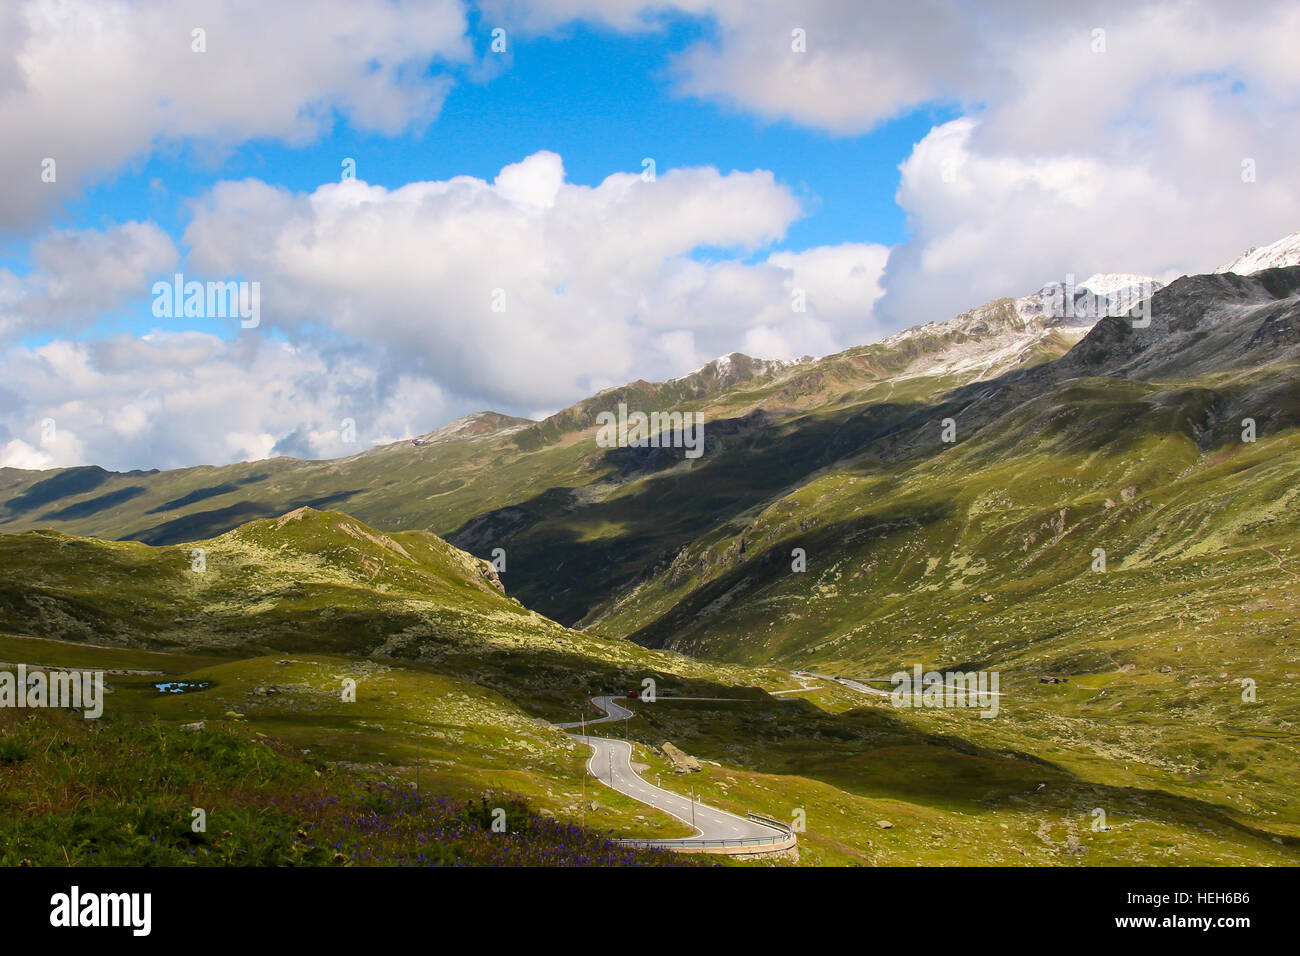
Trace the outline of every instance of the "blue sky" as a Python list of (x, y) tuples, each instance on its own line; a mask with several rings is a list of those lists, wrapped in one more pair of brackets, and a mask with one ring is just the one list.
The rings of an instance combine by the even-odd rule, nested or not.
[[(906, 216), (894, 199), (900, 164), (929, 129), (960, 115), (954, 107), (928, 102), (861, 134), (838, 134), (784, 120), (765, 120), (741, 110), (673, 91), (670, 60), (693, 43), (710, 40), (711, 24), (682, 17), (665, 17), (663, 30), (631, 36), (587, 24), (570, 25), (560, 35), (512, 37), (507, 57), (497, 58), (488, 50), (490, 31), (475, 15), (478, 64), (453, 70), (457, 78), (436, 120), (426, 128), (387, 136), (357, 130), (340, 115), (328, 134), (296, 147), (271, 138), (224, 146), (193, 142), (172, 144), (131, 163), (62, 205), (51, 224), (63, 229), (103, 229), (125, 221), (146, 219), (161, 226), (181, 250), (192, 201), (218, 180), (255, 179), (303, 194), (338, 178), (343, 158), (355, 159), (357, 178), (393, 189), (410, 182), (466, 175), (491, 180), (501, 168), (543, 149), (561, 154), (570, 183), (594, 186), (616, 171), (641, 173), (644, 158), (652, 156), (660, 173), (675, 167), (713, 166), (723, 172), (768, 169), (797, 194), (804, 212), (782, 238), (741, 256), (751, 262), (775, 250), (798, 250), (850, 241), (894, 245), (906, 237)], [(72, 338), (186, 328), (186, 319), (156, 319), (143, 288), (140, 299), (104, 313)], [(7, 243), (1, 265), (22, 276), (30, 270), (30, 240)], [(24, 346), (48, 344), (58, 333), (42, 331), (22, 337)], [(703, 246), (691, 254), (706, 261), (725, 251)], [(225, 338), (238, 335), (233, 326), (218, 330)]]
[[(1292, 160), (1300, 144), (1300, 63), (1287, 41), (1300, 27), (1295, 3), (1266, 0), (1241, 13), (1165, 0), (1099, 0), (1085, 7), (939, 0), (923, 7), (872, 0), (600, 0), (174, 0), (168, 3), (67, 0), (51, 18), (36, 0), (11, 0), (0, 44), (0, 412), (0, 466), (163, 467), (287, 455), (341, 455), (338, 421), (353, 418), (365, 443), (419, 434), (478, 408), (539, 417), (615, 383), (675, 377), (733, 350), (775, 360), (830, 353), (1073, 276), (1122, 271), (1166, 279), (1218, 265), (1300, 226), (1300, 187)], [(189, 279), (240, 279), (261, 289), (261, 323), (248, 329), (220, 317), (154, 318), (150, 289), (179, 270)], [(40, 444), (44, 418), (60, 421), (58, 447)], [(508, 31), (505, 56), (488, 49), (496, 26)], [(357, 183), (339, 183), (343, 159), (355, 159)], [(57, 182), (36, 177), (48, 158), (58, 159)], [(654, 158), (657, 181), (640, 180), (643, 157)], [(195, 23), (208, 32), (201, 54), (190, 42)]]
[[(673, 92), (669, 59), (709, 33), (708, 25), (677, 17), (661, 32), (631, 36), (584, 25), (571, 26), (559, 37), (519, 37), (502, 65), (486, 53), (487, 33), (476, 36), (486, 68), (461, 69), (437, 119), (426, 129), (390, 136), (359, 132), (340, 116), (328, 136), (296, 148), (274, 140), (256, 140), (225, 149), (203, 144), (172, 145), (113, 174), (64, 206), (51, 220), (60, 228), (102, 228), (133, 219), (149, 219), (162, 226), (180, 247), (191, 201), (215, 181), (254, 178), (301, 193), (338, 178), (343, 157), (355, 158), (358, 178), (393, 189), (413, 181), (468, 175), (491, 180), (501, 168), (542, 149), (561, 154), (569, 182), (594, 186), (614, 171), (641, 173), (643, 158), (653, 156), (659, 173), (681, 166), (713, 166), (722, 171), (768, 169), (796, 192), (806, 213), (770, 249), (798, 250), (843, 242), (895, 244), (906, 238), (906, 216), (894, 200), (900, 164), (929, 129), (960, 114), (954, 107), (929, 102), (860, 135), (837, 134), (783, 120), (768, 121), (728, 106)], [(138, 332), (159, 324), (143, 300), (137, 309), (104, 317), (105, 327)], [(29, 268), (28, 241), (12, 241), (4, 248), (6, 265), (20, 275)], [(707, 258), (714, 250), (703, 248), (696, 254)]]

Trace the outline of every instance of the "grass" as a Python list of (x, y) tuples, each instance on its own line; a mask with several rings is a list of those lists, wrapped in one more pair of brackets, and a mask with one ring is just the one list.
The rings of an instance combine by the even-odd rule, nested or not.
[(680, 863), (672, 854), (622, 847), (601, 833), (536, 814), (517, 798), (501, 795), (470, 801), (423, 791), (374, 775), (356, 775), (318, 758), (306, 759), (276, 740), (242, 730), (186, 732), (165, 725), (115, 721), (88, 722), (78, 717), (50, 711), (22, 715), (12, 711), (0, 714), (0, 866), (154, 866), (559, 865), (642, 866)]
[[(0, 660), (113, 668), (111, 712), (144, 728), (204, 719), (215, 733), (264, 735), (340, 774), (432, 788), (452, 801), (517, 800), (538, 818), (631, 836), (680, 835), (682, 824), (584, 780), (585, 751), (546, 723), (576, 717), (590, 695), (632, 689), (652, 675), (664, 694), (743, 697), (742, 704), (636, 704), (637, 757), (670, 787), (691, 786), (654, 751), (667, 739), (706, 762), (689, 780), (717, 806), (805, 820), (803, 864), (1295, 864), (1300, 812), (1291, 782), (1297, 774), (1300, 574), (1296, 511), (1300, 456), (1294, 364), (1160, 382), (1078, 378), (983, 399), (965, 374), (898, 376), (912, 356), (872, 347), (677, 401), (707, 411), (719, 447), (694, 465), (596, 449), (581, 436), (597, 403), (571, 410), (540, 430), (416, 448), (394, 447), (334, 463), (271, 462), (136, 477), (65, 471), (39, 480), (7, 473), (9, 528), (28, 526), (57, 506), (60, 527), (195, 543), (154, 547), (36, 532), (0, 537)], [(793, 667), (864, 679), (912, 666), (998, 671), (1005, 696), (997, 720), (957, 711), (900, 711), (835, 684), (775, 701), (759, 691), (794, 687)], [(511, 593), (584, 629), (567, 629), (506, 596), (480, 562), (427, 533), (398, 527), (437, 528), (480, 555), (505, 545)], [(309, 494), (353, 507), (387, 532), (330, 510), (227, 527)], [(206, 691), (162, 697), (133, 669), (213, 682)], [(5, 735), (0, 768), (29, 763), (29, 742)], [(1241, 442), (1238, 419), (1249, 413), (1263, 423), (1257, 443)], [(961, 440), (941, 446), (936, 422), (956, 414)], [(147, 491), (89, 507), (127, 482)], [(338, 699), (343, 676), (358, 681), (356, 703)], [(190, 571), (193, 547), (205, 550), (207, 572)], [(806, 551), (807, 572), (792, 570), (793, 548)], [(1106, 571), (1091, 571), (1095, 548), (1106, 549)], [(165, 495), (179, 504), (145, 518)]]
[[(1005, 629), (1004, 720), (983, 721), (969, 713), (895, 710), (835, 684), (782, 701), (763, 693), (799, 683), (784, 669), (710, 663), (559, 627), (517, 606), (482, 578), (474, 562), (394, 536), (412, 559), (328, 512), (283, 524), (265, 523), (210, 543), (214, 565), (228, 572), (204, 584), (206, 607), (182, 630), (159, 600), (145, 629), (120, 620), (111, 646), (13, 634), (0, 636), (0, 658), (13, 662), (108, 670), (107, 730), (68, 716), (53, 737), (30, 737), (10, 722), (0, 735), (7, 823), (25, 858), (43, 862), (87, 852), (122, 831), (104, 861), (257, 852), (264, 863), (327, 863), (307, 851), (326, 846), (353, 863), (448, 862), (432, 845), (456, 842), (464, 807), (511, 806), (520, 833), (640, 836), (684, 836), (684, 824), (595, 784), (583, 773), (588, 751), (549, 723), (597, 715), (587, 697), (633, 689), (653, 675), (661, 701), (637, 705), (633, 722), (601, 729), (638, 740), (637, 757), (671, 789), (695, 786), (706, 801), (742, 814), (749, 809), (791, 822), (802, 811), (801, 864), (1295, 864), (1295, 812), (1279, 769), (1295, 758), (1289, 728), (1269, 709), (1282, 687), (1267, 685), (1261, 710), (1243, 710), (1226, 696), (1235, 686), (1207, 672), (1210, 649), (1162, 650), (1158, 633), (1114, 641), (1114, 655), (1144, 662), (1127, 669), (1073, 648), (1069, 684), (1041, 685), (1037, 673), (1066, 668), (1051, 644)], [(192, 601), (175, 584), (174, 561), (189, 552), (34, 535), (1, 542), (24, 556), (26, 579), (66, 606), (109, 617), (156, 593)], [(232, 815), (224, 850), (186, 838), (179, 811), (204, 799)], [(219, 740), (238, 739), (230, 770), (208, 770), (180, 725), (196, 721)], [(549, 854), (474, 842), (466, 830), (465, 862), (541, 862)], [(427, 603), (425, 579), (444, 587), (437, 631), (410, 631), (409, 615)], [(668, 740), (705, 761), (702, 772), (678, 777), (655, 750)], [(426, 822), (406, 820), (405, 795), (418, 791), (447, 804)], [(26, 780), (37, 750), (67, 756), (59, 779)], [(162, 695), (153, 686), (163, 680), (206, 681), (204, 690)], [(74, 832), (65, 809), (83, 803), (104, 807)], [(291, 587), (292, 616), (255, 598)], [(383, 827), (404, 836), (387, 849), (363, 855)], [(1292, 610), (1282, 602), (1251, 608), (1243, 623)], [(1124, 606), (1123, 588), (1135, 573), (1115, 571), (1111, 607)], [(1271, 641), (1264, 629), (1239, 653), (1256, 660)], [(881, 662), (918, 645), (889, 646), (884, 631), (876, 634)], [(878, 658), (840, 658), (828, 664), (861, 671)], [(340, 597), (365, 626), (337, 623)], [(739, 698), (733, 703), (671, 702), (671, 696)], [(1184, 674), (1197, 676), (1184, 699), (1169, 693)], [(65, 618), (49, 616), (27, 622), (55, 633)], [(976, 612), (1006, 615), (1008, 605), (979, 602)], [(1057, 621), (1051, 603), (1032, 611), (1046, 624)], [(343, 679), (356, 682), (355, 702), (342, 700)], [(1107, 830), (1091, 829), (1097, 809), (1106, 812)], [(388, 802), (388, 812), (358, 801), (364, 796)], [(954, 615), (965, 606), (948, 603), (932, 613)], [(1110, 708), (1123, 700), (1124, 721)]]

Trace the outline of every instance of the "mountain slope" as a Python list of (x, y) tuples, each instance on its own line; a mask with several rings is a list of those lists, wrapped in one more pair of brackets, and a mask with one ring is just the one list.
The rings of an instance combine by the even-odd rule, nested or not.
[[(18, 808), (10, 843), (35, 860), (83, 860), (86, 832), (124, 835), (153, 862), (173, 862), (177, 835), (189, 832), (187, 808), (198, 801), (229, 830), (266, 801), (237, 782), (252, 773), (276, 810), (250, 840), (224, 844), (223, 855), (242, 860), (264, 837), (268, 857), (290, 849), (281, 839), (286, 822), (359, 862), (430, 862), (468, 834), (459, 827), (428, 829), (426, 793), (447, 794), (432, 801), (459, 818), (470, 799), (477, 830), (486, 830), (493, 807), (506, 809), (508, 835), (480, 848), (497, 862), (599, 862), (608, 858), (591, 832), (650, 837), (682, 836), (684, 825), (585, 780), (586, 750), (548, 721), (576, 719), (590, 694), (658, 683), (658, 701), (628, 701), (637, 717), (623, 726), (641, 761), (671, 790), (687, 792), (667, 756), (667, 740), (701, 760), (688, 785), (712, 806), (788, 819), (794, 807), (807, 813), (808, 828), (799, 839), (800, 862), (870, 864), (1295, 863), (1297, 848), (1290, 811), (1250, 784), (1232, 805), (1204, 785), (1180, 786), (1164, 765), (1132, 750), (1091, 749), (1087, 761), (1020, 733), (1023, 710), (1007, 728), (1010, 738), (976, 744), (986, 722), (968, 713), (908, 714), (833, 684), (778, 699), (754, 688), (789, 689), (794, 678), (772, 670), (712, 664), (563, 629), (509, 604), (478, 562), (419, 532), (385, 535), (340, 514), (305, 511), (254, 523), (202, 544), (208, 570), (191, 571), (192, 549), (75, 539), (49, 532), (6, 536), (0, 562), (8, 634), (0, 630), (0, 656), (33, 667), (105, 668), (109, 677), (104, 718), (92, 733), (78, 716), (49, 711), (50, 727), (8, 709), (0, 714), (0, 793)], [(266, 745), (296, 758), (295, 793), (284, 793)], [(237, 764), (237, 775), (205, 775), (186, 754)], [(1088, 831), (1089, 807), (1112, 814), (1114, 832)], [(88, 799), (83, 777), (88, 766), (100, 782)], [(355, 681), (355, 700), (339, 695), (342, 678)], [(138, 767), (149, 766), (162, 786), (150, 787)], [(52, 635), (98, 640), (98, 645), (47, 639)], [(128, 851), (103, 859), (141, 861)], [(15, 614), (14, 595), (30, 601)]]
[[(999, 300), (955, 320), (815, 361), (745, 370), (736, 358), (699, 381), (630, 386), (594, 398), (544, 428), (498, 420), (328, 463), (272, 462), (192, 473), (110, 475), (90, 469), (8, 477), (11, 525), (75, 509), (57, 521), (132, 525), (166, 492), (188, 525), (234, 519), (206, 513), (304, 495), (338, 496), (402, 522), (445, 522), (457, 543), (481, 554), (504, 547), (511, 593), (586, 626), (573, 632), (526, 610), (500, 593), (483, 563), (422, 532), (377, 531), (341, 514), (303, 511), (291, 520), (261, 520), (204, 542), (208, 571), (190, 572), (191, 546), (146, 547), (38, 532), (0, 538), (3, 624), (22, 633), (224, 655), (189, 676), (216, 683), (216, 695), (150, 703), (170, 720), (243, 712), (312, 741), (328, 717), (328, 745), (354, 759), (432, 747), (441, 777), (468, 786), (504, 777), (571, 816), (578, 811), (580, 760), (563, 758), (531, 717), (566, 715), (591, 692), (636, 685), (647, 672), (699, 696), (738, 698), (684, 710), (647, 704), (629, 728), (651, 767), (670, 772), (652, 748), (669, 739), (709, 762), (697, 785), (712, 804), (780, 815), (808, 806), (816, 859), (883, 862), (1293, 862), (1300, 828), (1297, 656), (1300, 364), (1295, 353), (1299, 268), (1256, 274), (1187, 277), (1154, 294), (1148, 329), (1116, 316), (1067, 330), (1025, 314), (1021, 300)], [(902, 711), (834, 683), (805, 692), (840, 717), (817, 710), (771, 663), (869, 680), (911, 665), (996, 671), (1003, 681), (999, 720), (951, 710)], [(707, 412), (708, 453), (694, 462), (669, 449), (597, 447), (595, 411), (649, 396)], [(391, 691), (374, 689), (361, 718), (258, 697), (273, 674), (325, 688), (334, 675), (378, 668)], [(1121, 821), (1111, 832), (1088, 828), (1096, 808)], [(780, 703), (745, 687), (798, 691)], [(871, 820), (903, 821), (891, 841)]]
[[(960, 589), (989, 587), (1034, 566), (1027, 541), (1074, 514), (1071, 535), (1097, 534), (1134, 510), (1130, 498), (1173, 494), (1188, 502), (1226, 500), (1256, 504), (1270, 515), (1300, 486), (1300, 465), (1290, 453), (1300, 425), (1300, 268), (1267, 271), (1249, 278), (1232, 275), (1183, 278), (1154, 296), (1150, 328), (1135, 329), (1127, 319), (1104, 318), (1070, 353), (1056, 361), (952, 390), (938, 402), (894, 409), (883, 429), (835, 468), (757, 509), (716, 527), (623, 595), (589, 615), (585, 622), (652, 643), (715, 654), (727, 646), (706, 636), (737, 607), (765, 607), (763, 598), (740, 602), (737, 589), (750, 573), (814, 604), (818, 575), (789, 575), (788, 551), (806, 537), (816, 538), (823, 568), (855, 554), (852, 563), (875, 569), (884, 556), (871, 557), (882, 544), (929, 555), (927, 575), (938, 573), (978, 513), (980, 534), (999, 541), (997, 553), (961, 563)], [(1206, 517), (1179, 523), (1221, 546), (1255, 547), (1260, 529), (1231, 509), (1206, 505)], [(929, 600), (909, 576), (894, 582), (876, 571), (867, 592), (898, 594), (921, 605)], [(1134, 514), (1124, 522), (1127, 555), (1159, 530)], [(1079, 554), (1053, 551), (1054, 572), (1066, 580), (1078, 576)], [(1288, 518), (1273, 528), (1277, 546), (1287, 548), (1297, 528)], [(944, 444), (939, 425), (942, 418), (953, 418), (956, 442)], [(868, 621), (875, 611), (846, 609), (846, 621)], [(822, 640), (836, 635), (833, 621), (819, 616)], [(751, 625), (718, 625), (720, 632), (754, 634)], [(779, 659), (784, 640), (757, 641)], [(900, 573), (912, 567), (898, 555), (885, 559)], [(1252, 442), (1242, 441), (1246, 418), (1253, 422)], [(1190, 534), (1183, 546), (1205, 550)], [(881, 412), (871, 405), (857, 421)], [(1157, 508), (1159, 525), (1170, 517)]]
[[(339, 508), (378, 528), (431, 530), (484, 557), (503, 547), (510, 557), (503, 580), (523, 602), (565, 622), (576, 620), (616, 587), (695, 537), (715, 506), (729, 513), (752, 506), (835, 461), (849, 446), (848, 436), (825, 440), (866, 404), (905, 401), (1062, 356), (1082, 332), (1020, 318), (1012, 300), (999, 300), (954, 321), (828, 357), (794, 363), (766, 362), (733, 353), (677, 380), (611, 389), (535, 424), (485, 412), (421, 437), (334, 461), (308, 462), (286, 459), (162, 472), (111, 473), (92, 466), (45, 472), (0, 471), (0, 531), (40, 528), (162, 545), (208, 538), (250, 520), (272, 517), (296, 507)], [(595, 444), (595, 416), (624, 404), (643, 410), (695, 410), (706, 415), (707, 459), (727, 458), (722, 468), (708, 469), (683, 461), (679, 449), (602, 449)], [(644, 503), (691, 469), (712, 476), (707, 501), (687, 502), (678, 517), (663, 521), (641, 512)], [(777, 436), (798, 434), (799, 455), (783, 455)], [(552, 571), (559, 564), (575, 575), (571, 585), (557, 591)]]
[(1294, 233), (1263, 247), (1252, 247), (1230, 262), (1216, 269), (1216, 273), (1236, 273), (1242, 275), (1252, 274), (1267, 269), (1288, 267), (1300, 265), (1300, 233)]
[[(774, 664), (865, 679), (885, 677), (916, 664), (943, 670), (1000, 672), (1008, 720), (979, 721), (967, 730), (973, 739), (1043, 754), (1072, 766), (1115, 760), (1147, 768), (1176, 790), (1253, 806), (1300, 821), (1300, 805), (1287, 782), (1296, 765), (1300, 604), (1300, 267), (1255, 274), (1188, 277), (1155, 294), (1150, 328), (1107, 317), (1063, 359), (945, 392), (938, 401), (895, 410), (891, 426), (838, 464), (768, 503), (724, 520), (585, 617), (583, 627), (714, 659)], [(955, 419), (956, 442), (941, 441), (940, 420)]]
[[(346, 650), (374, 650), (402, 627), (426, 626), (428, 633), (464, 641), (485, 633), (537, 627), (546, 623), (505, 596), (491, 567), (425, 532), (379, 533), (344, 514), (302, 508), (275, 519), (256, 520), (218, 537), (185, 545), (156, 548), (133, 542), (107, 542), (42, 531), (0, 537), (0, 627), (13, 632), (99, 644), (168, 647), (252, 647), (288, 649), (300, 643)], [(357, 625), (371, 616), (384, 618), (382, 630)]]
[[(506, 552), (505, 584), (524, 604), (566, 624), (601, 615), (605, 603), (672, 562), (681, 550), (825, 474), (869, 462), (894, 463), (922, 459), (943, 450), (937, 423), (952, 417), (964, 440), (1027, 401), (1053, 394), (1073, 377), (1172, 380), (1296, 356), (1297, 269), (1281, 269), (1246, 277), (1231, 275), (1185, 277), (1151, 297), (1151, 326), (1138, 329), (1125, 317), (1063, 319), (1046, 308), (1044, 294), (992, 302), (952, 320), (906, 330), (882, 342), (799, 363), (769, 363), (731, 355), (678, 380), (611, 389), (535, 424), (484, 413), (422, 437), (335, 461), (303, 462), (288, 459), (168, 472), (113, 474), (92, 467), (47, 473), (0, 471), (0, 530), (41, 527), (163, 544), (210, 537), (242, 522), (303, 506), (340, 508), (379, 528), (430, 530), (483, 557)], [(706, 416), (706, 454), (693, 462), (675, 448), (601, 448), (596, 444), (595, 416), (622, 403), (634, 409), (693, 410)], [(1290, 413), (1288, 402), (1268, 399), (1269, 390), (1287, 384), (1275, 376), (1241, 399), (1262, 428), (1284, 427)], [(1137, 276), (1101, 276), (1088, 280), (1111, 294), (1123, 293)], [(1225, 434), (1236, 405), (1211, 404), (1212, 426)]]

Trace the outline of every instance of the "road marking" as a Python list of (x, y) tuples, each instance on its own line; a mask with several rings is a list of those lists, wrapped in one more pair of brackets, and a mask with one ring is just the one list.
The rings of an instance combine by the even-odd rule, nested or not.
[[(766, 824), (740, 817), (728, 811), (691, 800), (687, 797), (648, 783), (631, 766), (633, 750), (630, 742), (587, 734), (568, 734), (574, 739), (590, 747), (592, 752), (585, 767), (598, 781), (614, 790), (661, 811), (693, 827), (695, 835), (690, 837), (640, 841), (635, 842), (670, 848), (684, 844), (713, 842), (723, 838), (707, 836), (700, 824), (701, 819), (720, 829), (726, 822), (733, 833), (742, 834), (741, 839), (761, 840), (771, 843), (781, 842), (791, 835)], [(593, 724), (626, 720), (633, 716), (633, 712), (614, 703), (612, 695), (592, 698), (592, 702), (606, 712), (606, 716), (584, 723)], [(608, 755), (619, 754), (620, 765), (607, 781), (593, 768), (604, 746)], [(674, 804), (685, 813), (694, 813), (696, 824), (668, 808), (664, 803)], [(733, 698), (667, 698), (674, 700), (740, 700)], [(564, 730), (579, 725), (585, 722), (571, 723), (553, 725)], [(652, 799), (639, 799), (634, 791), (649, 794)], [(748, 838), (742, 836), (748, 829), (760, 835)], [(626, 768), (621, 764), (626, 758)], [(779, 835), (769, 836), (774, 831)]]

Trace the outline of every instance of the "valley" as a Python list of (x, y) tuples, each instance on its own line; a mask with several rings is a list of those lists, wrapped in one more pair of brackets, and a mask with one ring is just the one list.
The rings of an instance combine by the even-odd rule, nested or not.
[[(1181, 278), (1153, 296), (1149, 328), (1108, 316), (1089, 328), (1060, 327), (1036, 316), (1030, 298), (998, 300), (957, 318), (824, 358), (777, 364), (731, 355), (679, 380), (616, 387), (537, 423), (486, 412), (419, 438), (332, 461), (271, 460), (173, 471), (110, 473), (92, 466), (0, 476), (0, 661), (106, 671), (111, 724), (155, 726), (170, 739), (211, 732), (275, 745), (351, 780), (432, 791), (460, 801), (518, 801), (528, 814), (619, 839), (674, 841), (692, 832), (679, 818), (603, 786), (589, 772), (587, 748), (554, 726), (602, 716), (590, 699), (622, 695), (653, 679), (659, 699), (622, 701), (632, 716), (617, 728), (643, 778), (744, 819), (751, 812), (798, 826), (798, 864), (1294, 865), (1300, 852), (1300, 806), (1295, 798), (1300, 620), (1300, 267)], [(960, 709), (900, 709), (870, 688), (913, 666), (999, 675), (997, 717)], [(601, 447), (593, 436), (619, 407), (697, 412), (706, 423), (701, 458), (680, 447)], [(194, 682), (201, 689), (163, 695), (162, 681)], [(22, 757), (0, 767), (15, 782), (25, 770)], [(681, 751), (699, 768), (682, 771), (670, 754)]]

